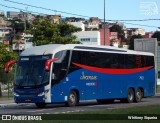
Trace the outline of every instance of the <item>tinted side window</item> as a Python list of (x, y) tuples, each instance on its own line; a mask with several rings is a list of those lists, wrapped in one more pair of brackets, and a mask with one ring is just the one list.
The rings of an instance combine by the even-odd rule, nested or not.
[(154, 66), (155, 65), (154, 62), (154, 57), (152, 56), (146, 56), (146, 66)]
[(125, 60), (126, 68), (141, 68), (150, 66), (154, 66), (154, 57), (152, 56), (138, 55), (132, 55), (128, 54), (126, 55), (125, 56)]
[(95, 52), (97, 53), (93, 52), (89, 52), (87, 58), (90, 60), (87, 60), (87, 65), (101, 68), (110, 68), (111, 66), (112, 58), (111, 60), (112, 55), (107, 53)]
[(145, 56), (137, 55), (135, 57), (135, 63), (137, 68), (141, 68), (141, 67), (145, 66), (145, 58), (146, 60)]
[(76, 70), (81, 69), (77, 66), (72, 64), (73, 62), (78, 63), (80, 64), (86, 62), (84, 61), (85, 59), (85, 54), (84, 53), (79, 51), (74, 51), (73, 49), (72, 53), (70, 67), (69, 72), (72, 72)]
[(125, 57), (124, 56), (126, 55), (122, 54), (112, 54), (112, 63), (111, 68), (125, 68)]
[[(102, 68), (125, 68), (124, 55), (122, 54), (107, 53), (101, 52), (97, 52), (81, 51), (73, 51), (72, 56), (71, 64), (72, 63), (73, 62), (77, 63), (90, 66)], [(72, 64), (71, 65), (70, 68), (72, 71), (75, 70), (80, 69), (80, 68)]]
[(135, 55), (127, 54), (125, 56), (125, 68), (136, 68), (136, 59)]
[[(154, 57), (152, 56), (137, 55), (127, 54), (108, 53), (100, 52), (82, 51), (81, 51), (73, 51), (72, 55), (72, 59), (71, 63), (74, 62), (77, 63), (90, 66), (102, 68), (117, 68), (121, 69), (125, 68), (127, 69), (136, 68), (140, 68), (148, 66), (154, 66)], [(72, 71), (75, 70), (80, 69), (79, 67), (72, 64), (71, 65), (71, 69)]]

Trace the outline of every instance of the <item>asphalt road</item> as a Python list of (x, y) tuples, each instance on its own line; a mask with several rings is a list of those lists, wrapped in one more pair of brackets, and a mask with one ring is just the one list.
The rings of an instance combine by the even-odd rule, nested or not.
[(20, 114), (28, 115), (32, 115), (49, 114), (58, 114), (63, 113), (76, 112), (89, 111), (102, 110), (111, 109), (124, 108), (129, 107), (142, 106), (147, 105), (160, 104), (160, 95), (157, 95), (153, 97), (145, 98), (141, 101), (143, 102), (137, 103), (121, 103), (121, 102), (117, 100), (113, 103), (109, 104), (98, 104), (95, 100), (91, 101), (79, 102), (81, 103), (77, 106), (73, 107), (67, 107), (63, 104), (48, 104), (46, 107), (46, 108), (41, 109), (36, 107), (34, 104), (17, 104), (5, 101), (0, 103), (0, 115), (6, 114), (15, 115), (22, 115)]

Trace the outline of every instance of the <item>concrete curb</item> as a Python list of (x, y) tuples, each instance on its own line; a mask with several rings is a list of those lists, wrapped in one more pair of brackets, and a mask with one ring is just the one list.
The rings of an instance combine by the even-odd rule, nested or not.
[(18, 103), (8, 103), (6, 104), (0, 104), (0, 108), (2, 108), (13, 105), (16, 105)]
[(2, 100), (4, 101), (0, 101), (0, 108), (4, 108), (4, 107), (17, 105), (21, 106), (22, 105), (26, 105), (28, 103), (22, 103), (18, 104), (13, 101), (15, 100)]
[[(28, 105), (28, 103), (19, 103), (21, 104), (13, 103), (9, 103), (5, 104), (0, 104), (0, 108), (5, 108), (5, 107), (17, 105), (18, 106)], [(31, 103), (30, 102), (30, 104), (31, 104)]]

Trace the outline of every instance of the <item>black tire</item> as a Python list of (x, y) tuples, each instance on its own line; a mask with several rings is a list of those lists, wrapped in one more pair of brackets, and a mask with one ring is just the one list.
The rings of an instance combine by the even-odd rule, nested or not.
[(102, 99), (97, 99), (97, 102), (100, 104), (104, 104), (104, 100)]
[(135, 96), (135, 102), (137, 102), (138, 103), (139, 101), (140, 103), (143, 97), (143, 93), (141, 89), (139, 87), (136, 91)]
[(133, 103), (134, 101), (134, 91), (131, 87), (130, 89), (129, 87), (128, 94), (126, 101), (128, 103)]
[(46, 104), (47, 103), (35, 103), (35, 105), (39, 108), (45, 108)]
[(68, 97), (68, 101), (67, 99), (66, 105), (70, 107), (76, 106), (79, 101), (78, 96), (76, 92), (72, 90), (69, 94)]
[(97, 99), (97, 102), (100, 104), (107, 104), (115, 102), (114, 101), (114, 99)]

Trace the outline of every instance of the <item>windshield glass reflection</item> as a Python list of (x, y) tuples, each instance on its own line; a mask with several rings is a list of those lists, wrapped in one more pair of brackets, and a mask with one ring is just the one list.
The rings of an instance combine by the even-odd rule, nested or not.
[(15, 85), (20, 86), (30, 87), (31, 86), (38, 86), (43, 84), (47, 84), (49, 81), (49, 72), (46, 72), (45, 69), (45, 63), (47, 59), (51, 58), (51, 55), (47, 55), (45, 56), (34, 56), (24, 57), (20, 57), (20, 59), (17, 65), (16, 73), (16, 77), (14, 78), (16, 78)]

